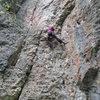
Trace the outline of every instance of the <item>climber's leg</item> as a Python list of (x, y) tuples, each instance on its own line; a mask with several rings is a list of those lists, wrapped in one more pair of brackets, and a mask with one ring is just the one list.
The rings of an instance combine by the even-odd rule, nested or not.
[(62, 40), (57, 37), (58, 36), (53, 35), (54, 38), (60, 43), (64, 43)]
[(47, 42), (49, 47), (52, 48), (52, 43), (49, 41)]
[(47, 40), (47, 44), (51, 49), (52, 47), (52, 42), (51, 42), (49, 37), (47, 37), (46, 42)]

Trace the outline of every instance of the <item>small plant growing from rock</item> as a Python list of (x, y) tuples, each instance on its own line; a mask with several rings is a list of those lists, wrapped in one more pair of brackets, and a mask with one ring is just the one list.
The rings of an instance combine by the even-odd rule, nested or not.
[(2, 4), (5, 8), (7, 11), (11, 11), (12, 10), (12, 6), (7, 2), (3, 0), (2, 0)]
[(19, 9), (21, 6), (19, 3), (15, 2), (13, 1), (15, 0), (0, 0), (0, 2), (4, 8), (8, 11), (16, 11), (14, 10), (18, 7)]

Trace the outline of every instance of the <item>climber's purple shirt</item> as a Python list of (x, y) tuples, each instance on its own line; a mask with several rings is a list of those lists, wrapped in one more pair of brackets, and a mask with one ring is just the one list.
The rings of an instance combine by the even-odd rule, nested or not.
[(51, 25), (50, 27), (49, 25), (48, 30), (54, 31), (54, 29)]

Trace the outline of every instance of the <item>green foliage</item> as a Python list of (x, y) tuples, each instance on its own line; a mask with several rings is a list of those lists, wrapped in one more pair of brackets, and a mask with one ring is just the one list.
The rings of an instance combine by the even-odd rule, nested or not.
[(7, 3), (9, 2), (3, 1), (3, 5), (7, 11), (11, 11), (12, 9), (12, 8), (11, 4)]
[(21, 5), (17, 3), (14, 4), (18, 7), (21, 7)]
[[(10, 2), (7, 2), (7, 0), (0, 0), (1, 3), (2, 3), (3, 6), (7, 11), (14, 11), (15, 8), (17, 8), (17, 7), (21, 7), (21, 5), (18, 3), (17, 2), (14, 2), (14, 0), (10, 0)], [(8, 0), (9, 1), (9, 0)]]

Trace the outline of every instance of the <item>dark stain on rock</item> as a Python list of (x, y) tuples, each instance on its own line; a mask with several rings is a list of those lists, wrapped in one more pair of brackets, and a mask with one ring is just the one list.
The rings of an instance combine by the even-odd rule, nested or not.
[(89, 96), (89, 91), (91, 91), (92, 87), (92, 85), (94, 82), (98, 74), (98, 72), (99, 68), (90, 68), (86, 73), (81, 83), (79, 83), (79, 87), (81, 91), (82, 89), (83, 93), (84, 91), (87, 96), (87, 100), (88, 100)]

